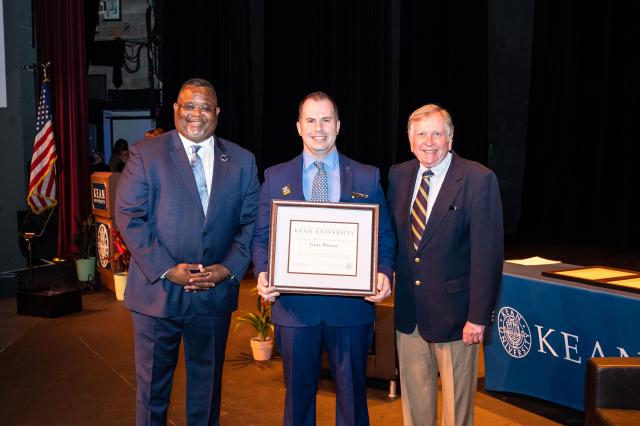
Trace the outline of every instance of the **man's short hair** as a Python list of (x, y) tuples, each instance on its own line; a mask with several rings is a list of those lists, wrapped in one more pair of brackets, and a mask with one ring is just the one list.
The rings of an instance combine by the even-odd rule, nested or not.
[(311, 99), (317, 102), (324, 100), (329, 100), (332, 104), (336, 120), (339, 120), (339, 116), (338, 109), (337, 105), (335, 101), (331, 96), (324, 92), (320, 91), (316, 91), (311, 93), (307, 95), (300, 101), (299, 106), (299, 114), (298, 118), (300, 118), (302, 110), (304, 104), (307, 100)]
[(451, 116), (447, 110), (435, 104), (427, 104), (415, 110), (409, 117), (407, 126), (407, 130), (409, 133), (411, 126), (412, 122), (417, 121), (431, 115), (436, 113), (440, 113), (444, 121), (445, 130), (447, 134), (448, 139), (452, 140), (454, 132), (454, 126), (452, 122)]
[(212, 90), (214, 96), (217, 102), (217, 93), (213, 85), (208, 81), (204, 79), (200, 78), (192, 78), (183, 83), (181, 87), (179, 92), (182, 92), (185, 88), (187, 86), (206, 87)]

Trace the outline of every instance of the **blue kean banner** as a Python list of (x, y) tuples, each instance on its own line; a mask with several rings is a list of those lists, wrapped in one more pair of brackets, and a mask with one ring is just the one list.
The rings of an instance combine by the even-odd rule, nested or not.
[(580, 410), (584, 410), (584, 389), (586, 365), (590, 357), (640, 357), (640, 294), (611, 290), (584, 284), (543, 277), (540, 272), (549, 269), (571, 268), (575, 265), (521, 266), (505, 263), (503, 280), (496, 307), (493, 323), (487, 334), (484, 347), (485, 367), (485, 390), (520, 393), (536, 397)]

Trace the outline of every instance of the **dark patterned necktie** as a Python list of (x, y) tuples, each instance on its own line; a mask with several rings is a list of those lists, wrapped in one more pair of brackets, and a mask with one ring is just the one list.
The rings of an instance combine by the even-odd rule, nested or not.
[(313, 180), (312, 187), (311, 197), (311, 201), (321, 202), (325, 202), (329, 201), (328, 190), (328, 182), (326, 173), (324, 167), (325, 167), (325, 163), (321, 161), (315, 161), (314, 164), (318, 169), (318, 170)]
[(206, 216), (209, 199), (209, 193), (207, 187), (206, 179), (203, 165), (202, 161), (198, 154), (198, 150), (202, 147), (197, 145), (191, 145), (192, 155), (190, 160), (195, 179), (203, 210)]
[(428, 197), (430, 186), (430, 179), (434, 173), (430, 170), (423, 173), (420, 185), (414, 202), (411, 211), (411, 231), (414, 250), (417, 250), (425, 230), (426, 226), (426, 218), (428, 202)]

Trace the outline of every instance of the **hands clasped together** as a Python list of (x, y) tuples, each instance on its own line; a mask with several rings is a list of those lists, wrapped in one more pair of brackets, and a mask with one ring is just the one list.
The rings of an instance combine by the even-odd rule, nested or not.
[(188, 292), (195, 292), (208, 290), (214, 287), (218, 283), (222, 281), (229, 275), (230, 271), (223, 265), (217, 264), (206, 266), (200, 264), (180, 263), (171, 268), (166, 274), (166, 278), (178, 285), (183, 286), (184, 290)]

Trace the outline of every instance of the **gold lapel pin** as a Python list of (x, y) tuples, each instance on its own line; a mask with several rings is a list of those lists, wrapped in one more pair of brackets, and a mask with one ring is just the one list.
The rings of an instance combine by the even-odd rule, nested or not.
[(288, 195), (292, 192), (291, 185), (289, 184), (283, 187), (282, 188), (282, 192), (283, 196), (287, 196)]
[(356, 192), (352, 192), (351, 196), (353, 197), (351, 198), (368, 198), (368, 195), (363, 193)]

